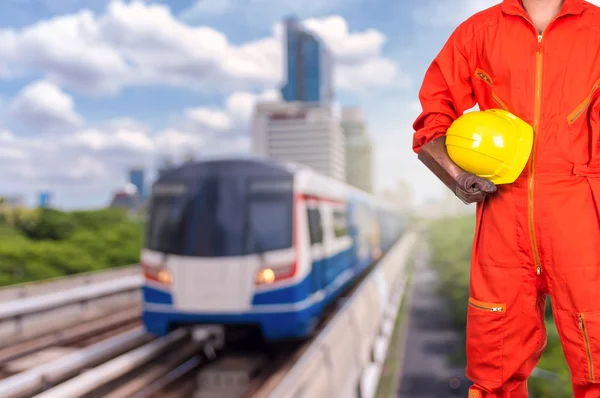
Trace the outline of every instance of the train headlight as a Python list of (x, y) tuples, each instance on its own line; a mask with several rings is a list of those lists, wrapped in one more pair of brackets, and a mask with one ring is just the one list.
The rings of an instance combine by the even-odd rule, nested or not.
[(142, 264), (143, 272), (146, 279), (166, 285), (171, 285), (173, 281), (173, 278), (171, 273), (168, 269), (163, 266), (149, 266), (145, 264)]
[(295, 275), (296, 271), (296, 263), (286, 265), (268, 266), (259, 269), (255, 277), (255, 285), (267, 285), (271, 284), (287, 279), (291, 278)]
[(256, 284), (271, 284), (275, 281), (276, 277), (275, 272), (270, 268), (266, 268), (261, 270), (256, 274)]
[(166, 269), (163, 269), (158, 272), (157, 277), (157, 278), (159, 282), (167, 285), (171, 285), (172, 283), (172, 276), (170, 272)]

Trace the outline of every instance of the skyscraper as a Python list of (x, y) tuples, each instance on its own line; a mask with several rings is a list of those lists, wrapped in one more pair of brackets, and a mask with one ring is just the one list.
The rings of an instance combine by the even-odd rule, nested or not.
[(50, 206), (51, 196), (52, 198), (52, 193), (49, 191), (44, 191), (39, 193), (39, 207), (42, 208), (46, 208)]
[(333, 58), (326, 46), (314, 35), (305, 30), (297, 19), (289, 19), (285, 21), (286, 37), (284, 46), (287, 57), (284, 57), (284, 72), (287, 72), (287, 83), (281, 88), (283, 101), (256, 103), (252, 128), (254, 153), (283, 161), (290, 161), (307, 166), (320, 173), (342, 181), (345, 175), (345, 146), (344, 134), (340, 125), (341, 112), (340, 107), (333, 99)]
[(144, 170), (140, 168), (134, 168), (129, 170), (129, 182), (137, 188), (137, 192), (140, 199), (145, 199), (145, 192), (144, 188), (145, 182)]
[(354, 107), (345, 107), (342, 112), (342, 119), (341, 124), (345, 137), (345, 150), (346, 158), (345, 163), (346, 169), (346, 182), (351, 185), (370, 193), (373, 193), (373, 150), (372, 143), (366, 131), (366, 119), (364, 113), (361, 109)]
[(302, 102), (281, 102), (277, 103), (260, 103), (256, 105), (252, 128), (253, 140), (253, 152), (258, 155), (270, 157), (282, 161), (290, 161), (304, 165), (311, 168), (320, 173), (343, 181), (345, 174), (345, 146), (344, 134), (340, 125), (340, 113), (336, 104), (313, 106)]
[(287, 81), (281, 90), (284, 101), (291, 102), (295, 101), (308, 102), (329, 102), (333, 97), (333, 57), (329, 49), (313, 34), (307, 31), (296, 18), (289, 18), (285, 21), (286, 39), (285, 37), (286, 63)]

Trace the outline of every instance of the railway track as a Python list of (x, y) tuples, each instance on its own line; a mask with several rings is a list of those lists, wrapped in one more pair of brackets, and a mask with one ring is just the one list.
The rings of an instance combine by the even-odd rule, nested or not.
[(200, 336), (194, 336), (190, 329), (178, 330), (162, 339), (146, 334), (142, 327), (140, 306), (138, 302), (127, 308), (113, 307), (98, 311), (94, 315), (64, 320), (64, 327), (51, 326), (46, 329), (0, 341), (0, 397), (6, 398), (13, 397), (129, 397), (139, 391), (148, 397), (152, 392), (147, 388), (161, 388), (153, 382), (175, 374), (184, 362), (202, 355), (204, 364), (215, 357), (215, 347), (223, 344), (210, 338), (214, 330), (200, 331)]
[(313, 337), (306, 341), (268, 345), (252, 339), (245, 344), (225, 346), (220, 328), (181, 328), (160, 339), (146, 334), (141, 325), (139, 302), (133, 308), (111, 309), (94, 317), (57, 330), (48, 331), (35, 337), (15, 339), (0, 345), (0, 397), (77, 398), (130, 398), (173, 398), (201, 396), (205, 398), (266, 398), (281, 382), (330, 322), (387, 253), (383, 253), (378, 262), (373, 263), (353, 285), (348, 288), (327, 310)]
[[(139, 309), (131, 309), (93, 320), (63, 331), (46, 335), (0, 351), (1, 358), (24, 357), (46, 347), (69, 346), (78, 348), (79, 362), (61, 366), (61, 357), (28, 370), (41, 372), (42, 382), (32, 386), (21, 394), (3, 395), (0, 383), (0, 397), (74, 398), (156, 398), (161, 397), (182, 398), (196, 395), (209, 398), (265, 397), (309, 346), (312, 340), (269, 345), (253, 340), (233, 348), (224, 347), (219, 329), (201, 329), (201, 335), (196, 337), (190, 328), (181, 328), (165, 337), (157, 339), (143, 333), (139, 325)], [(315, 332), (315, 337), (324, 328), (362, 280), (362, 278), (332, 304)], [(69, 355), (62, 357), (63, 362), (68, 363)], [(89, 354), (103, 352), (102, 356)], [(21, 374), (8, 375), (16, 378)], [(369, 273), (369, 268), (363, 278)], [(117, 344), (110, 343), (119, 340)]]
[(49, 331), (38, 336), (19, 340), (15, 339), (8, 344), (0, 347), (0, 380), (17, 373), (28, 368), (28, 363), (37, 360), (38, 365), (43, 358), (51, 358), (70, 351), (88, 346), (118, 334), (132, 329), (141, 325), (140, 308), (131, 308), (103, 314), (69, 327)]

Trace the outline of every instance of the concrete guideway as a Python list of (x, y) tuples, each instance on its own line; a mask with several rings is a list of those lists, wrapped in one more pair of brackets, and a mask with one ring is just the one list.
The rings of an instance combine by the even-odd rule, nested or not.
[(389, 251), (338, 312), (301, 357), (286, 374), (274, 390), (267, 395), (270, 398), (297, 396), (310, 397), (374, 397), (392, 330), (393, 324), (404, 293), (404, 286), (406, 279), (405, 269), (407, 261), (415, 248), (416, 242), (422, 237), (417, 233), (408, 231)]
[(141, 268), (139, 264), (133, 264), (124, 266), (88, 272), (31, 282), (0, 287), (0, 303), (10, 302), (12, 300), (17, 300), (39, 296), (66, 290), (81, 286), (87, 286), (102, 282), (113, 280), (117, 280), (131, 276), (141, 275)]
[[(64, 326), (71, 320), (81, 320), (90, 315), (109, 308), (119, 308), (139, 306), (141, 299), (141, 287), (143, 283), (143, 277), (140, 272), (134, 273), (129, 269), (124, 270), (132, 275), (122, 276), (123, 272), (107, 273), (99, 274), (104, 278), (115, 273), (115, 279), (102, 279), (90, 284), (80, 282), (85, 279), (74, 280), (80, 283), (76, 283), (71, 280), (59, 280), (55, 286), (52, 282), (43, 285), (46, 293), (40, 295), (32, 294), (23, 298), (6, 301), (0, 305), (0, 340), (7, 341), (32, 336), (43, 331)], [(71, 288), (65, 288), (66, 282), (72, 283)], [(25, 289), (24, 286), (17, 289)]]
[[(271, 397), (288, 396), (292, 392), (314, 396), (352, 396), (373, 397), (398, 309), (404, 295), (406, 279), (405, 265), (421, 236), (414, 232), (408, 232), (396, 243), (349, 296), (343, 299), (333, 317), (310, 345), (306, 352), (265, 395)], [(42, 392), (42, 396), (75, 397), (95, 390), (112, 381), (160, 358), (163, 351), (187, 339), (187, 331), (181, 330), (143, 345), (150, 338), (140, 329), (135, 329), (28, 369), (0, 381), (0, 396), (18, 396), (23, 393), (34, 393), (52, 386), (55, 388)], [(12, 333), (22, 333), (35, 319), (58, 314), (47, 314), (57, 307), (66, 309), (73, 306), (84, 313), (90, 304), (116, 295), (120, 304), (127, 302), (139, 302), (139, 287), (142, 276), (133, 274), (110, 282), (104, 280), (85, 286), (76, 283), (72, 288), (7, 302), (0, 314), (0, 320), (13, 327)], [(142, 378), (138, 377), (125, 384), (118, 390), (118, 394), (137, 389)], [(150, 375), (157, 376), (169, 370), (162, 364), (151, 369), (143, 375), (147, 381)], [(25, 347), (29, 352), (42, 345), (40, 341), (35, 347)], [(92, 367), (87, 371), (75, 377), (81, 369)], [(78, 330), (71, 338), (83, 332)]]

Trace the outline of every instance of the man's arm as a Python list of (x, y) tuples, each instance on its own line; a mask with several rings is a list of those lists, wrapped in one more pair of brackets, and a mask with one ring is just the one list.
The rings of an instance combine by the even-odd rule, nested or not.
[(475, 104), (475, 99), (471, 83), (471, 75), (468, 60), (462, 49), (462, 43), (458, 41), (459, 31), (458, 28), (451, 36), (426, 72), (419, 96), (423, 110), (413, 125), (415, 132), (413, 136), (413, 149), (418, 155), (419, 160), (423, 163), (450, 189), (466, 204), (483, 200), (487, 194), (495, 192), (496, 188), (492, 182), (469, 173), (462, 169), (453, 162), (448, 155), (445, 144), (445, 135), (448, 128), (465, 110), (472, 108)]

